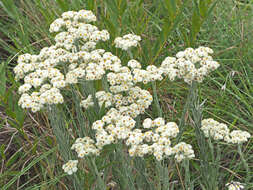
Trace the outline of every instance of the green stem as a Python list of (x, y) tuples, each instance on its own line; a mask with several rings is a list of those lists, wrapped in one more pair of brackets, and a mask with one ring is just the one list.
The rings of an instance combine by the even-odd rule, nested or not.
[(215, 161), (214, 154), (214, 149), (213, 145), (211, 141), (211, 137), (209, 136), (208, 140), (208, 144), (211, 151), (212, 163), (216, 162)]
[(154, 81), (151, 82), (152, 86), (154, 101), (155, 105), (158, 112), (158, 117), (162, 117), (163, 113), (162, 115), (162, 110), (159, 103), (158, 94), (157, 96), (156, 82)]
[(127, 52), (130, 58), (133, 59), (133, 55), (131, 51), (132, 50), (127, 50)]
[(161, 162), (160, 161), (156, 161), (156, 170), (158, 170), (156, 178), (157, 185), (156, 188), (157, 190), (161, 190), (162, 189), (161, 180), (162, 176), (161, 178), (162, 174), (162, 170), (161, 167), (162, 169)]
[(50, 124), (53, 130), (53, 134), (55, 135), (57, 144), (58, 144), (60, 154), (65, 162), (69, 160), (71, 157), (70, 147), (69, 136), (64, 123), (65, 122), (65, 118), (64, 113), (59, 110), (56, 105), (51, 105), (53, 106), (48, 106), (48, 115), (50, 122)]
[(183, 161), (183, 165), (185, 170), (185, 187), (186, 189), (190, 189), (191, 188), (190, 173), (189, 164), (189, 160), (188, 159)]
[(194, 95), (198, 92), (196, 92), (197, 86), (196, 82), (193, 82), (188, 93), (185, 105), (184, 106), (182, 114), (180, 120), (179, 125), (179, 129), (180, 131), (177, 137), (177, 138), (176, 142), (178, 143), (179, 142), (184, 131), (185, 125), (185, 117), (187, 112), (191, 105), (193, 105), (194, 101), (193, 103), (193, 99)]
[(101, 190), (106, 190), (106, 186), (102, 178), (101, 179), (101, 175), (98, 170), (95, 162), (95, 158), (91, 158), (91, 161), (95, 171), (96, 175), (98, 179), (98, 185)]
[[(220, 148), (218, 144), (217, 145), (216, 149), (214, 149), (214, 146), (211, 140), (211, 139), (210, 135), (208, 139), (208, 144), (210, 149), (211, 155), (211, 163), (210, 165), (208, 161), (209, 167), (208, 165), (209, 169), (208, 168), (211, 178), (208, 180), (211, 182), (209, 187), (212, 186), (212, 189), (218, 189), (218, 183), (217, 185), (218, 177), (219, 164), (220, 158)], [(218, 150), (216, 151), (217, 153), (215, 158), (215, 150)]]
[(249, 174), (250, 174), (250, 172), (249, 167), (244, 157), (244, 155), (241, 148), (242, 144), (239, 144), (238, 147), (238, 151), (240, 155), (243, 165), (246, 170), (246, 177), (245, 181), (247, 185), (249, 183), (251, 178)]

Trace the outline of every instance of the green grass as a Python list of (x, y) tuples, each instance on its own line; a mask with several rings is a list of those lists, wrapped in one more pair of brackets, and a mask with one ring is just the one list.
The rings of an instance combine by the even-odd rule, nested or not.
[[(41, 48), (53, 44), (53, 35), (48, 32), (49, 24), (67, 10), (92, 9), (98, 18), (97, 25), (100, 29), (107, 29), (111, 35), (111, 40), (100, 46), (123, 58), (123, 64), (127, 62), (129, 56), (111, 46), (115, 37), (131, 32), (142, 36), (141, 48), (136, 49), (133, 56), (145, 66), (150, 64), (159, 65), (164, 58), (190, 46), (196, 47), (203, 45), (211, 47), (215, 53), (215, 58), (221, 64), (220, 68), (216, 71), (198, 87), (198, 96), (201, 102), (206, 100), (203, 112), (204, 119), (210, 117), (228, 124), (230, 129), (239, 129), (246, 130), (253, 135), (253, 84), (253, 2), (239, 4), (237, 0), (202, 1), (211, 4), (197, 8), (195, 1), (145, 0), (54, 0), (50, 1), (42, 0), (19, 1), (9, 0), (1, 0), (0, 5), (0, 126), (0, 189), (41, 189), (78, 189), (80, 185), (86, 189), (97, 189), (96, 184), (102, 184), (97, 180), (98, 174), (91, 171), (104, 171), (105, 182), (114, 181), (119, 185), (115, 189), (165, 189), (169, 175), (170, 187), (176, 189), (184, 189), (185, 185), (193, 186), (197, 189), (203, 189), (200, 182), (205, 182), (198, 177), (201, 165), (198, 160), (190, 161), (190, 176), (186, 175), (187, 167), (178, 166), (166, 161), (162, 166), (157, 163), (151, 158), (134, 160), (122, 157), (124, 152), (119, 151), (120, 147), (109, 146), (103, 152), (104, 157), (100, 157), (95, 160), (86, 159), (82, 164), (86, 170), (77, 174), (76, 176), (66, 177), (61, 168), (63, 162), (74, 155), (61, 155), (63, 143), (71, 144), (80, 134), (92, 134), (85, 117), (81, 116), (81, 110), (77, 99), (70, 104), (55, 108), (64, 110), (64, 115), (67, 119), (60, 124), (66, 135), (69, 129), (73, 129), (73, 136), (68, 136), (68, 142), (64, 141), (58, 149), (59, 136), (56, 129), (50, 126), (53, 117), (43, 113), (33, 114), (18, 107), (17, 103), (19, 96), (16, 92), (19, 85), (14, 79), (12, 69), (16, 64), (17, 56), (24, 53), (38, 53)], [(164, 117), (170, 121), (180, 122), (189, 87), (181, 81), (173, 82), (165, 80), (157, 84), (158, 96)], [(247, 174), (237, 152), (237, 146), (224, 148), (225, 156), (218, 167), (220, 173), (219, 184), (220, 189), (224, 189), (224, 184), (229, 180), (242, 181)], [(197, 147), (198, 142), (194, 138), (193, 118), (190, 108), (184, 116), (185, 128), (183, 139)], [(245, 158), (250, 167), (250, 175), (252, 175), (253, 150), (252, 138), (243, 148)], [(68, 91), (67, 96), (71, 97), (75, 91)], [(154, 116), (158, 114), (149, 110), (149, 114)], [(135, 187), (134, 180), (142, 182)], [(224, 83), (226, 88), (222, 90)]]

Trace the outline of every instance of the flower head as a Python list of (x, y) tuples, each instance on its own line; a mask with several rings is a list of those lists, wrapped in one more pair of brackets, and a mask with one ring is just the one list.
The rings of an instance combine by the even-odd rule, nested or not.
[(114, 41), (116, 49), (117, 48), (121, 48), (123, 50), (127, 50), (132, 47), (136, 47), (138, 44), (138, 43), (141, 39), (141, 37), (133, 34), (128, 34), (121, 37), (117, 37)]
[(244, 185), (243, 187), (242, 183), (238, 182), (231, 181), (231, 182), (226, 184), (226, 185), (228, 188), (228, 190), (243, 190), (244, 189)]
[(69, 175), (71, 175), (77, 171), (77, 168), (78, 160), (69, 160), (67, 163), (62, 166), (62, 168), (64, 171), (65, 172)]

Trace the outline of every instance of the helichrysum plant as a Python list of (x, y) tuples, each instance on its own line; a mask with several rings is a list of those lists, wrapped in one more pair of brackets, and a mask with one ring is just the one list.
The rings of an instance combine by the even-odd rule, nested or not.
[[(70, 160), (62, 166), (64, 172), (70, 175), (78, 171), (78, 159), (99, 156), (105, 146), (113, 144), (122, 144), (127, 150), (130, 157), (140, 157), (153, 156), (157, 161), (172, 158), (178, 163), (195, 158), (193, 147), (185, 142), (175, 142), (181, 129), (175, 122), (166, 121), (162, 116), (155, 118), (145, 117), (145, 111), (151, 106), (153, 99), (151, 93), (143, 88), (146, 84), (167, 79), (173, 81), (181, 78), (188, 84), (201, 83), (208, 74), (219, 67), (219, 63), (212, 59), (213, 50), (208, 47), (189, 48), (179, 52), (173, 57), (166, 57), (159, 66), (150, 65), (143, 69), (139, 60), (131, 59), (125, 65), (120, 58), (103, 49), (97, 49), (97, 44), (109, 40), (110, 36), (107, 30), (99, 30), (95, 25), (89, 24), (96, 21), (96, 17), (90, 10), (81, 10), (77, 12), (69, 11), (64, 13), (52, 23), (49, 30), (55, 34), (55, 45), (43, 48), (38, 55), (25, 54), (18, 57), (18, 64), (14, 69), (16, 79), (25, 82), (18, 90), (21, 95), (18, 103), (23, 108), (31, 109), (32, 113), (43, 110), (55, 104), (65, 104), (63, 89), (87, 81), (106, 81), (107, 87), (104, 86), (94, 93), (81, 96), (80, 107), (88, 113), (91, 107), (105, 108), (105, 112), (100, 118), (92, 123), (90, 127), (94, 132), (93, 136), (78, 137), (70, 148), (76, 152), (76, 160)], [(222, 141), (240, 145), (248, 140), (251, 135), (247, 132), (238, 130), (230, 131), (226, 125), (211, 119), (202, 119), (201, 129), (206, 138), (212, 138), (215, 142)], [(127, 34), (122, 37), (117, 37), (114, 41), (114, 45), (130, 54), (132, 49), (140, 45), (141, 37), (134, 34)], [(227, 187), (232, 190), (235, 185), (241, 188), (243, 186), (233, 183)], [(157, 106), (159, 109), (159, 102), (155, 96)], [(141, 115), (146, 119), (139, 121)]]

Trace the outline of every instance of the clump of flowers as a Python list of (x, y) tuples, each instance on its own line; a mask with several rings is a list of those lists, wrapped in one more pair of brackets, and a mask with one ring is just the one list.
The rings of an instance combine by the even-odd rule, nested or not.
[(139, 41), (141, 41), (141, 37), (133, 34), (128, 34), (121, 37), (117, 37), (114, 41), (116, 49), (117, 48), (119, 48), (123, 50), (127, 50), (132, 47), (136, 47), (137, 46)]
[(204, 133), (206, 137), (211, 137), (215, 140), (223, 140), (228, 143), (239, 144), (246, 142), (247, 142), (251, 135), (248, 132), (239, 130), (233, 130), (231, 133), (226, 124), (222, 123), (220, 123), (210, 118), (208, 119), (206, 119), (202, 120), (202, 126), (201, 128)]
[(78, 157), (83, 158), (85, 156), (90, 154), (99, 155), (99, 150), (95, 147), (94, 143), (94, 139), (93, 141), (90, 137), (83, 137), (85, 138), (80, 138), (76, 139), (75, 143), (72, 145), (71, 149), (76, 151), (78, 153)]
[(19, 93), (22, 94), (18, 104), (23, 108), (30, 108), (34, 112), (38, 111), (46, 105), (63, 103), (63, 97), (60, 90), (68, 85), (77, 83), (79, 78), (84, 78), (87, 80), (97, 80), (102, 78), (103, 74), (105, 74), (105, 68), (115, 70), (119, 67), (120, 61), (118, 58), (110, 53), (100, 49), (94, 50), (96, 45), (100, 41), (105, 41), (109, 39), (109, 33), (105, 30), (101, 31), (95, 26), (88, 23), (95, 21), (97, 17), (90, 11), (82, 10), (77, 12), (69, 11), (62, 14), (62, 17), (53, 22), (50, 27), (50, 32), (59, 32), (55, 37), (56, 44), (52, 46), (43, 48), (38, 55), (25, 54), (18, 57), (18, 64), (14, 69), (16, 81), (22, 79), (25, 83), (19, 87)]
[(216, 121), (211, 118), (207, 119), (202, 120), (202, 126), (201, 128), (204, 133), (206, 137), (211, 137), (215, 140), (222, 140), (227, 136), (229, 135), (229, 130), (226, 124), (220, 123)]
[(226, 138), (225, 141), (229, 143), (238, 144), (239, 144), (249, 141), (247, 140), (251, 137), (250, 133), (246, 132), (248, 131), (237, 130), (233, 130)]
[(231, 181), (231, 182), (226, 184), (226, 185), (228, 188), (228, 190), (243, 190), (244, 189), (244, 185), (243, 184), (239, 182)]
[(92, 95), (89, 95), (86, 99), (81, 101), (80, 104), (80, 106), (86, 108), (86, 109), (91, 106), (94, 106), (94, 103), (92, 99)]
[(180, 162), (184, 159), (186, 158), (190, 159), (195, 157), (194, 152), (191, 145), (187, 144), (183, 142), (182, 142), (178, 144), (174, 147), (173, 148), (174, 151), (176, 155), (175, 154), (175, 159), (179, 162)]
[(200, 47), (196, 49), (191, 48), (187, 48), (186, 50), (178, 52), (175, 57), (167, 57), (162, 63), (161, 67), (163, 71), (170, 79), (174, 81), (175, 77), (181, 78), (185, 79), (183, 80), (191, 85), (192, 81), (202, 82), (205, 76), (206, 76), (212, 71), (218, 68), (220, 64), (212, 59), (211, 55), (214, 51), (208, 47)]
[(62, 168), (64, 171), (65, 172), (69, 175), (71, 175), (77, 171), (77, 168), (78, 160), (69, 160), (67, 163), (62, 166)]
[(166, 125), (164, 119), (159, 117), (154, 120), (148, 118), (143, 121), (143, 130), (138, 129), (134, 131), (129, 136), (126, 142), (126, 145), (131, 146), (129, 152), (130, 156), (138, 156), (142, 157), (146, 154), (153, 154), (157, 160), (161, 160), (167, 157), (175, 154), (175, 157), (178, 162), (182, 161), (184, 159), (189, 159), (195, 156), (191, 146), (183, 142), (178, 144), (171, 148), (171, 139), (176, 137), (179, 131), (177, 124), (173, 122), (168, 122)]
[(178, 144), (171, 148), (171, 138), (175, 138), (179, 131), (177, 124), (173, 122), (169, 122), (165, 125), (165, 120), (162, 118), (156, 118), (154, 121), (149, 118), (145, 119), (143, 123), (143, 128), (134, 129), (136, 123), (134, 119), (129, 116), (124, 116), (117, 110), (112, 108), (102, 119), (97, 121), (93, 123), (92, 127), (96, 132), (96, 142), (88, 137), (78, 138), (72, 147), (77, 153), (78, 157), (82, 157), (86, 155), (97, 155), (102, 148), (106, 145), (119, 142), (119, 141), (123, 140), (128, 147), (129, 145), (129, 155), (142, 157), (148, 154), (153, 154), (157, 160), (161, 160), (169, 156), (175, 155), (176, 160), (179, 162), (185, 159), (195, 158), (194, 152), (191, 145), (182, 142)]

